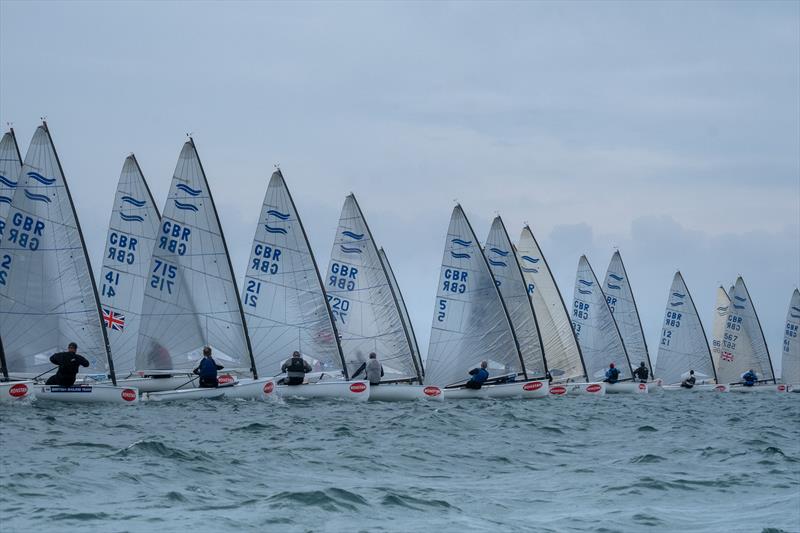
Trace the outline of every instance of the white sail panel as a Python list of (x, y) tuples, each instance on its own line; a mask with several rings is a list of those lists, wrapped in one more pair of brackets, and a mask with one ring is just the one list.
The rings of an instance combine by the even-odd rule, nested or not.
[(237, 289), (216, 210), (194, 143), (191, 138), (183, 147), (175, 170), (150, 265), (148, 282), (145, 289), (142, 317), (137, 349), (137, 370), (188, 370), (196, 367), (204, 345), (212, 346), (215, 360), (229, 369), (247, 369), (251, 367), (251, 356)]
[(742, 278), (740, 276), (736, 282), (727, 315), (717, 374), (722, 383), (732, 383), (741, 381), (741, 375), (751, 369), (755, 371), (759, 380), (774, 381), (774, 374), (765, 339), (752, 302)]
[(500, 216), (496, 216), (494, 220), (487, 238), (484, 251), (494, 278), (504, 302), (515, 333), (525, 367), (525, 372), (529, 378), (543, 378), (547, 370), (539, 329), (533, 307), (528, 295), (521, 270), (516, 260), (514, 249)]
[(101, 320), (93, 276), (71, 197), (46, 125), (42, 124), (34, 133), (8, 214), (4, 237), (0, 244), (0, 331), (9, 372), (17, 374), (39, 374), (53, 367), (48, 358), (52, 353), (65, 351), (70, 342), (78, 343), (78, 351), (90, 361), (89, 371), (109, 372), (109, 357), (104, 329)]
[[(712, 344), (711, 348), (713, 364), (715, 369), (719, 369), (719, 362), (722, 349), (723, 338), (725, 333), (727, 319), (730, 302), (729, 294), (721, 285), (717, 290), (712, 327)], [(722, 380), (718, 383), (725, 383)]]
[(631, 379), (632, 371), (624, 344), (605, 296), (597, 279), (586, 257), (581, 255), (577, 272), (572, 315), (573, 328), (580, 344), (588, 375), (589, 380), (602, 378), (610, 363), (614, 363), (620, 374), (619, 379)]
[(665, 384), (676, 384), (682, 382), (682, 376), (690, 370), (694, 370), (698, 378), (715, 379), (715, 369), (704, 330), (692, 298), (680, 272), (676, 272), (669, 292), (656, 362), (656, 372)]
[(491, 374), (521, 373), (521, 361), (507, 314), (479, 243), (461, 207), (456, 205), (452, 213), (445, 245), (432, 323), (432, 328), (426, 364), (425, 382), (431, 384), (448, 385), (467, 381), (469, 369), (476, 367), (483, 360), (489, 360)]
[(517, 257), (536, 316), (543, 345), (548, 368), (553, 374), (564, 372), (558, 379), (571, 380), (586, 379), (581, 351), (574, 333), (570, 316), (548, 264), (529, 227), (525, 226), (522, 231), (517, 252)]
[(379, 248), (379, 254), (386, 272), (398, 305), (403, 322), (410, 342), (410, 346), (420, 375), (424, 377), (424, 369), (421, 354), (411, 320), (402, 294), (390, 263), (383, 248)]
[(628, 276), (618, 250), (613, 255), (608, 268), (603, 288), (608, 304), (621, 335), (630, 361), (633, 366), (638, 367), (640, 362), (645, 362), (651, 377), (654, 375), (639, 315)]
[(5, 220), (11, 206), (14, 194), (17, 187), (22, 164), (21, 158), (13, 129), (10, 129), (10, 131), (4, 134), (0, 143), (0, 239), (2, 239), (3, 229), (5, 225)]
[(119, 180), (109, 225), (99, 285), (100, 298), (103, 317), (117, 374), (130, 373), (136, 369), (136, 352), (145, 288), (150, 279), (151, 256), (160, 228), (160, 216), (151, 193), (135, 157), (130, 154), (125, 160)]
[(295, 351), (300, 351), (318, 371), (330, 370), (339, 372), (342, 368), (342, 356), (314, 257), (301, 221), (280, 170), (273, 173), (266, 191), (248, 262), (243, 290), (243, 304), (257, 368), (262, 375), (275, 375), (280, 373), (280, 366)]
[(415, 366), (413, 353), (387, 275), (381, 261), (376, 245), (355, 197), (351, 194), (347, 197), (343, 206), (326, 276), (325, 288), (341, 339), (341, 343), (350, 376), (366, 361), (370, 352), (375, 352), (386, 373), (385, 379), (398, 379), (418, 376)]
[(789, 309), (787, 315), (783, 341), (781, 381), (788, 384), (796, 384), (800, 385), (800, 291), (796, 288), (791, 297)]

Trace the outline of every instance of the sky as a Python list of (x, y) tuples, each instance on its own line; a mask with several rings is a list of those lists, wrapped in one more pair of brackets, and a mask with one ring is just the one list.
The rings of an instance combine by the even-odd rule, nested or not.
[(800, 284), (800, 2), (462, 2), (42, 2), (0, 1), (0, 124), (13, 124), (23, 153), (41, 117), (46, 117), (74, 198), (95, 270), (99, 271), (116, 184), (126, 154), (135, 153), (158, 202), (163, 204), (185, 135), (191, 132), (208, 175), (240, 287), (268, 178), (279, 163), (295, 200), (320, 266), (326, 268), (344, 196), (355, 192), (376, 240), (385, 248), (402, 289), (422, 351), (426, 353), (445, 236), (453, 205), (461, 202), (479, 238), (485, 239), (494, 216), (500, 214), (515, 241), (524, 222), (530, 224), (570, 306), (579, 255), (585, 254), (601, 278), (615, 249), (620, 249), (633, 288), (651, 355), (655, 359), (668, 291), (675, 271), (680, 269), (709, 331), (717, 285), (729, 286), (742, 274), (757, 309), (775, 366), (779, 368), (784, 322), (792, 290)]

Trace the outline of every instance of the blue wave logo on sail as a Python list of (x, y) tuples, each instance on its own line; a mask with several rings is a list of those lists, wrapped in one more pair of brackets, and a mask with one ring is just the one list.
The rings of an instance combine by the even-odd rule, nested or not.
[(455, 244), (456, 244), (467, 247), (472, 245), (472, 241), (468, 241), (461, 239), (457, 238), (450, 240)]
[(12, 202), (12, 198), (5, 196), (0, 196), (0, 203), (6, 203), (11, 204)]
[(452, 257), (458, 259), (468, 259), (471, 257), (470, 254), (466, 253), (459, 253), (452, 251), (450, 252)]
[(491, 265), (501, 267), (507, 267), (507, 263), (506, 263), (502, 261), (493, 260), (489, 258), (488, 261)]
[(356, 240), (361, 240), (364, 238), (364, 234), (359, 234), (352, 232), (348, 230), (346, 230), (342, 232), (343, 235), (353, 239)]
[(594, 282), (581, 279), (578, 279), (579, 283), (584, 285), (587, 286), (593, 286), (593, 283)]
[(271, 215), (284, 221), (289, 219), (290, 215), (290, 214), (281, 212), (273, 209), (271, 209), (267, 211), (267, 215)]
[(139, 200), (130, 196), (122, 196), (120, 200), (124, 203), (128, 203), (137, 207), (143, 207), (146, 205), (146, 201), (143, 200)]
[(800, 314), (796, 314), (792, 313), (789, 315), (793, 318), (795, 318), (800, 319)]
[(144, 221), (143, 217), (136, 215), (127, 215), (123, 213), (120, 213), (120, 218), (125, 221), (129, 221), (142, 222)]
[(745, 309), (745, 306), (742, 306), (734, 303), (734, 308), (739, 309)]
[(608, 283), (607, 284), (608, 288), (617, 290), (621, 290), (621, 288), (619, 285), (611, 284), (610, 282)]
[(620, 280), (621, 282), (624, 278), (624, 277), (616, 275), (616, 274), (611, 273), (610, 272), (609, 277), (619, 282)]
[(791, 309), (798, 312), (799, 314), (800, 312), (800, 308), (793, 306), (791, 306)]
[(535, 258), (525, 255), (521, 256), (521, 257), (524, 261), (536, 264), (537, 263), (540, 261), (540, 258)]
[(672, 295), (678, 298), (683, 298), (687, 295), (676, 292), (673, 292)]
[(287, 234), (287, 230), (283, 228), (269, 226), (268, 224), (264, 224), (265, 229), (269, 232), (275, 234)]
[(18, 184), (18, 182), (10, 180), (10, 179), (2, 175), (0, 175), (0, 182), (10, 188), (16, 188)]
[(580, 294), (592, 294), (592, 292), (591, 290), (587, 290), (581, 289), (579, 288), (578, 290)]
[(47, 178), (36, 172), (31, 171), (27, 173), (29, 177), (45, 185), (52, 185), (57, 180), (54, 178)]
[(354, 247), (348, 247), (340, 244), (340, 248), (342, 252), (347, 253), (355, 253), (359, 254), (363, 253), (361, 249)]
[(737, 296), (734, 296), (734, 299), (741, 302), (746, 302), (746, 298), (741, 297)]
[(523, 272), (532, 273), (537, 273), (539, 272), (537, 268), (529, 267), (521, 267), (521, 268)]
[(671, 302), (670, 305), (674, 307), (684, 305), (684, 302), (680, 301), (675, 301), (677, 302)]
[(723, 306), (721, 307), (717, 307), (716, 312), (721, 316), (725, 314), (727, 314), (728, 308), (727, 306)]
[(506, 257), (510, 252), (500, 249), (493, 247), (489, 250), (501, 256)]
[(195, 197), (201, 194), (202, 190), (197, 190), (193, 189), (187, 185), (185, 184), (180, 183), (176, 185), (177, 189)]
[(47, 195), (37, 194), (33, 193), (26, 189), (25, 188), (24, 193), (28, 199), (35, 201), (45, 202), (50, 204), (51, 200)]
[(179, 202), (178, 200), (174, 200), (174, 204), (178, 209), (187, 210), (195, 212), (199, 211), (198, 207), (192, 204)]

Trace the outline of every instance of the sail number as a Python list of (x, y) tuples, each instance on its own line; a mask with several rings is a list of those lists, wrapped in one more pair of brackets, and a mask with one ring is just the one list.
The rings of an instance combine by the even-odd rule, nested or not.
[(6, 281), (11, 264), (12, 260), (11, 255), (3, 255), (0, 259), (0, 285), (6, 285)]
[(578, 300), (575, 300), (573, 306), (573, 317), (578, 319), (585, 320), (589, 320), (589, 314), (590, 304), (588, 304)]
[(443, 292), (449, 292), (462, 294), (466, 292), (467, 286), (468, 272), (461, 270), (446, 268), (444, 274), (445, 279), (442, 288)]
[(282, 252), (280, 249), (258, 243), (256, 243), (253, 252), (254, 256), (252, 260), (251, 269), (264, 273), (271, 274), (277, 274), (279, 270), (279, 263)]
[(447, 300), (443, 299), (438, 299), (437, 317), (437, 321), (444, 322), (446, 316), (447, 304)]
[(40, 242), (39, 237), (43, 237), (43, 231), (45, 228), (45, 223), (38, 219), (35, 219), (29, 216), (24, 216), (19, 212), (15, 212), (10, 218), (12, 225), (8, 233), (7, 241), (16, 244), (22, 248), (27, 248), (34, 252), (38, 249)]
[(662, 333), (661, 344), (663, 346), (669, 346), (671, 342), (672, 330), (664, 329), (662, 329)]
[(726, 332), (723, 337), (722, 346), (727, 349), (732, 350), (736, 348), (736, 342), (738, 339), (738, 335)]
[[(785, 331), (785, 336), (783, 346), (783, 351), (788, 353), (790, 350), (790, 338), (797, 338), (798, 334), (798, 329), (800, 329), (800, 326), (787, 321)], [(2, 271), (0, 271), (0, 276), (2, 276)]]
[(177, 267), (159, 259), (154, 259), (154, 268), (153, 268), (150, 282), (150, 286), (157, 289), (162, 292), (166, 289), (169, 294), (172, 294), (172, 289), (174, 285), (174, 280), (177, 275)]
[(258, 298), (260, 293), (261, 285), (261, 281), (251, 280), (247, 280), (247, 283), (244, 298), (244, 304), (254, 308), (257, 306)]
[(615, 305), (617, 302), (617, 298), (613, 297), (607, 296), (606, 299), (608, 305), (612, 313), (614, 313), (615, 309)]
[(135, 253), (138, 240), (124, 233), (114, 231), (109, 234), (109, 241), (108, 254), (107, 258), (122, 263), (132, 265), (135, 260)]
[(337, 321), (339, 321), (344, 325), (346, 322), (347, 311), (349, 310), (350, 304), (348, 300), (328, 294), (326, 296), (331, 308), (331, 311)]
[(114, 297), (116, 294), (116, 289), (119, 284), (120, 277), (119, 273), (110, 270), (103, 275), (104, 282), (101, 289), (102, 296), (110, 298)]
[(166, 219), (162, 224), (162, 235), (159, 241), (159, 248), (182, 256), (186, 254), (187, 246), (191, 234), (191, 230), (176, 223)]
[(355, 288), (355, 283), (357, 279), (358, 269), (344, 264), (333, 262), (331, 265), (331, 274), (329, 277), (328, 286), (349, 291), (353, 291)]

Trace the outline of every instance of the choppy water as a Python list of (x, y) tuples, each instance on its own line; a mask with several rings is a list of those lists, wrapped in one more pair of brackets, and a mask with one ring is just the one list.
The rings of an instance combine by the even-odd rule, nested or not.
[(639, 397), (561, 398), (514, 402), (467, 401), (440, 404), (312, 402), (265, 403), (212, 400), (183, 405), (143, 404), (137, 407), (81, 406), (43, 403), (2, 407), (0, 523), (3, 532), (30, 530), (143, 531), (244, 531), (512, 531), (800, 531), (800, 395), (663, 394)]

